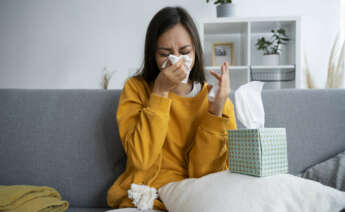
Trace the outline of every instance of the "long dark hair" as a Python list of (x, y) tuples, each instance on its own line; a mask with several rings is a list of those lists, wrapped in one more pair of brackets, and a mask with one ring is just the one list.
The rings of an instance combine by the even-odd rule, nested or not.
[(137, 71), (136, 76), (141, 76), (149, 84), (153, 82), (156, 78), (160, 72), (155, 59), (155, 54), (157, 49), (157, 45), (158, 39), (163, 33), (178, 24), (182, 24), (186, 29), (189, 33), (191, 37), (193, 46), (195, 50), (195, 58), (194, 65), (190, 73), (189, 78), (192, 82), (197, 81), (201, 83), (205, 82), (205, 77), (203, 59), (203, 54), (200, 40), (197, 28), (192, 18), (189, 14), (184, 8), (180, 7), (165, 7), (158, 11), (154, 16), (149, 24), (146, 34), (144, 56), (144, 60), (141, 68)]

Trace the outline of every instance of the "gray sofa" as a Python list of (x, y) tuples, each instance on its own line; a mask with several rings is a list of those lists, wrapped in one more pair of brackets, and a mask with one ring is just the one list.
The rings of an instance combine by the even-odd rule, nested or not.
[[(120, 174), (124, 171), (126, 159), (119, 136), (115, 117), (119, 97), (122, 90), (80, 90), (0, 89), (0, 185), (26, 184), (31, 185), (44, 185), (53, 187), (62, 195), (62, 199), (70, 202), (70, 212), (104, 211), (109, 209), (106, 204), (106, 191)], [(345, 89), (284, 89), (282, 90), (263, 90), (262, 96), (266, 115), (265, 127), (285, 127), (287, 132), (289, 173), (296, 174), (300, 173), (306, 168), (345, 150)], [(234, 92), (230, 96), (234, 103)], [(238, 121), (238, 128), (244, 127)]]

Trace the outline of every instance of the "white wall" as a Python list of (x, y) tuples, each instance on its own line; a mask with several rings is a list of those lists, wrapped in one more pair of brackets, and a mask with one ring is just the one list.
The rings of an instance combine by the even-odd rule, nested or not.
[(345, 0), (340, 0), (340, 6), (339, 11), (340, 19), (339, 24), (341, 36), (344, 40), (345, 36)]
[[(172, 2), (157, 0), (144, 1), (94, 0), (61, 0), (57, 1), (37, 0), (0, 0), (0, 88), (46, 88), (50, 89), (77, 88), (101, 88), (102, 71), (104, 67), (111, 71), (117, 71), (110, 82), (109, 89), (122, 88), (124, 80), (129, 76), (129, 71), (140, 66), (143, 58), (144, 38), (148, 24), (155, 13), (162, 7), (179, 5), (185, 7), (191, 14), (196, 21), (200, 18), (216, 17), (214, 4), (206, 4), (206, 0), (176, 0)], [(302, 15), (302, 43), (306, 51), (311, 71), (317, 86), (323, 88), (326, 80), (328, 58), (333, 40), (339, 28), (339, 11), (340, 0), (331, 0), (327, 1), (317, 0), (234, 0), (235, 16), (283, 16)]]

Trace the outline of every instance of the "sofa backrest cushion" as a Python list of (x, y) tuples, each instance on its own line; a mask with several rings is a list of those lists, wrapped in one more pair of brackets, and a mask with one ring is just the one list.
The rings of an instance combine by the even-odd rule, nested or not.
[[(126, 158), (118, 132), (115, 115), (121, 90), (72, 89), (58, 90), (23, 89), (0, 89), (0, 185), (7, 185), (22, 184), (51, 186), (59, 191), (63, 199), (69, 201), (71, 207), (106, 207), (106, 191), (116, 179), (125, 169)], [(262, 95), (266, 118), (265, 127), (285, 127), (287, 132), (289, 173), (296, 174), (308, 167), (345, 150), (345, 89), (283, 89), (281, 90), (264, 90)], [(235, 105), (233, 90), (229, 96)], [(237, 121), (238, 127), (242, 128), (241, 122)]]
[(119, 175), (124, 171), (125, 163), (125, 156), (119, 136), (115, 117), (120, 90), (0, 90), (0, 173), (0, 185), (24, 184), (52, 186), (59, 192), (64, 200), (68, 200), (71, 207), (106, 207), (106, 190)]

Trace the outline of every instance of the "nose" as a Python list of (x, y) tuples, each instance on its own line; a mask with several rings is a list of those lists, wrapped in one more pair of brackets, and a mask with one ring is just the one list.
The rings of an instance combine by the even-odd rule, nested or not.
[(179, 57), (181, 54), (180, 55), (177, 49), (174, 49), (172, 53), (170, 54), (174, 54), (172, 55)]

